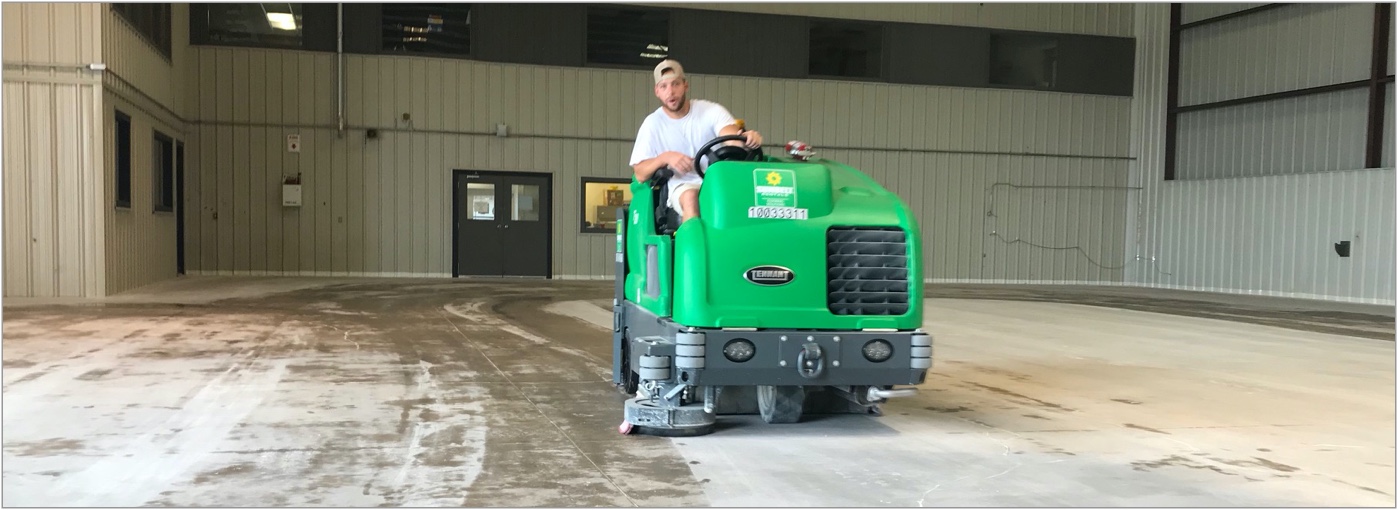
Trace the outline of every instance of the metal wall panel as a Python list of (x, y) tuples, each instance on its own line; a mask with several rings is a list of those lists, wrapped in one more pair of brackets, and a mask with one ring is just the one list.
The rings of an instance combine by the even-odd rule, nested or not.
[[(341, 138), (334, 127), (334, 61), (327, 56), (275, 50), (195, 47), (198, 79), (197, 135), (191, 137), (191, 172), (199, 213), (189, 226), (191, 269), (207, 273), (446, 275), (451, 272), (451, 169), (545, 172), (553, 175), (554, 274), (560, 277), (605, 278), (612, 274), (613, 235), (579, 233), (580, 178), (630, 176), (627, 160), (639, 122), (657, 106), (645, 71), (528, 66), (448, 59), (349, 55), (346, 59), (346, 113), (351, 128)], [(778, 145), (793, 138), (812, 142), (824, 156), (849, 160), (916, 204), (927, 234), (956, 246), (929, 254), (933, 277), (946, 280), (1120, 281), (1120, 266), (1126, 191), (993, 187), (998, 181), (1020, 185), (1120, 186), (1126, 174), (1130, 98), (1083, 95), (695, 75), (691, 97), (719, 100)], [(303, 207), (281, 207), (280, 181), (299, 172), (303, 179)], [(1053, 248), (1082, 246), (1084, 250), (1047, 250), (991, 237), (988, 227), (1003, 235)], [(301, 135), (302, 152), (287, 153), (284, 142), (287, 134)], [(996, 202), (997, 222), (985, 220), (987, 198)], [(507, 124), (509, 137), (495, 137), (495, 124)], [(378, 138), (366, 139), (366, 127), (378, 130)]]
[[(176, 276), (176, 222), (174, 213), (152, 212), (154, 179), (152, 157), (153, 129), (186, 143), (186, 158), (192, 155), (186, 136), (189, 101), (186, 96), (189, 55), (188, 36), (188, 4), (172, 4), (172, 54), (167, 58), (106, 4), (100, 4), (103, 24), (102, 51), (109, 69), (104, 74), (105, 87), (103, 132), (108, 149), (104, 156), (107, 175), (115, 175), (113, 113), (116, 108), (132, 117), (132, 209), (113, 210), (106, 220), (106, 293), (113, 294)], [(186, 180), (194, 173), (187, 163)], [(108, 183), (107, 201), (114, 193)]]
[[(836, 3), (709, 3), (703, 5), (702, 9), (742, 12), (792, 15), (844, 19), (971, 26), (1007, 29), (1118, 36), (1132, 36), (1132, 4), (1125, 3), (859, 3), (840, 2)], [(652, 5), (682, 8), (695, 8), (695, 4), (673, 3), (645, 3), (637, 5)]]
[(106, 176), (116, 176), (115, 112), (119, 110), (131, 116), (131, 208), (115, 208), (115, 179), (107, 179), (103, 196), (109, 212), (106, 217), (106, 290), (109, 295), (177, 276), (176, 217), (174, 212), (154, 212), (155, 173), (154, 156), (156, 131), (182, 140), (176, 127), (159, 121), (116, 93), (109, 90), (105, 92), (103, 118), (101, 125), (105, 149), (103, 171)]
[(1185, 106), (1367, 79), (1369, 74), (1373, 27), (1374, 4), (1294, 4), (1182, 31), (1180, 39), (1180, 105)]
[[(1232, 293), (1296, 297), (1383, 304), (1395, 303), (1395, 214), (1393, 169), (1347, 171), (1188, 181), (1163, 181), (1163, 121), (1169, 33), (1169, 5), (1137, 6), (1137, 104), (1133, 114), (1131, 148), (1138, 157), (1131, 176), (1144, 186), (1133, 243), (1140, 248), (1126, 252), (1133, 261), (1130, 281), (1146, 286)], [(1349, 239), (1354, 245), (1353, 257), (1339, 258), (1332, 245)], [(1286, 147), (1266, 147), (1269, 165), (1284, 165), (1285, 157), (1275, 151)], [(1182, 148), (1181, 162), (1193, 155)]]
[[(101, 10), (104, 24), (102, 46), (104, 59), (108, 67), (107, 73), (116, 75), (130, 87), (134, 87), (142, 94), (165, 106), (174, 106), (177, 102), (177, 89), (182, 87), (182, 81), (176, 79), (173, 56), (176, 51), (181, 51), (188, 36), (188, 4), (172, 4), (172, 57), (168, 58), (163, 55), (125, 20), (112, 9), (110, 4), (103, 4)], [(135, 91), (125, 91), (128, 95)]]
[(4, 270), (3, 294), (7, 297), (72, 297), (103, 295), (103, 213), (96, 190), (103, 184), (99, 154), (103, 148), (95, 130), (100, 114), (100, 82), (91, 72), (79, 69), (87, 63), (100, 61), (100, 27), (98, 4), (4, 4), (3, 164)]
[(1363, 168), (1369, 92), (1365, 89), (1348, 90), (1179, 114), (1178, 153), (1176, 175), (1178, 179), (1204, 179), (1288, 174)]
[(1181, 11), (1181, 23), (1185, 24), (1216, 17), (1266, 5), (1265, 3), (1183, 3)]

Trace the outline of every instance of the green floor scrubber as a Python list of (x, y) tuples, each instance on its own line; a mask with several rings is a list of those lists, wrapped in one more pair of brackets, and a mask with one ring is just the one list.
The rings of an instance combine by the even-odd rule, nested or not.
[(817, 395), (838, 397), (844, 411), (877, 413), (887, 398), (913, 394), (932, 365), (932, 337), (923, 330), (921, 248), (917, 222), (901, 199), (856, 169), (797, 150), (778, 158), (725, 142), (744, 139), (734, 134), (709, 140), (694, 157), (695, 169), (703, 178), (698, 218), (683, 223), (667, 203), (669, 168), (660, 169), (649, 181), (630, 183), (633, 200), (618, 216), (614, 320), (613, 383), (628, 397), (620, 432), (672, 436), (706, 435), (714, 430), (718, 415), (757, 413), (768, 423), (794, 423), (812, 411)]

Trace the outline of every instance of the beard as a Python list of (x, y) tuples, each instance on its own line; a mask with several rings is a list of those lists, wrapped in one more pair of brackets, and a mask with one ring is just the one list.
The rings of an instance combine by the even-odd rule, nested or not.
[(687, 94), (680, 97), (675, 107), (671, 108), (669, 104), (662, 102), (662, 106), (668, 111), (674, 113), (678, 113), (684, 109), (687, 104)]

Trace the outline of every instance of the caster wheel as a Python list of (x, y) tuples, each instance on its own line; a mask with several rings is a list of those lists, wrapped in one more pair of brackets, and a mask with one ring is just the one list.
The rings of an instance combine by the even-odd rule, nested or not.
[(618, 432), (622, 435), (628, 435), (633, 431), (633, 426), (631, 423), (623, 421), (618, 428)]

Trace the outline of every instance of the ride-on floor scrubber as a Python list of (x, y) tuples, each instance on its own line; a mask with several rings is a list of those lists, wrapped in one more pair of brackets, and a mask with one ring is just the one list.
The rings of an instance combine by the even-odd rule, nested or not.
[(715, 431), (716, 415), (758, 413), (766, 423), (797, 423), (819, 395), (841, 403), (834, 412), (877, 412), (887, 398), (913, 394), (916, 388), (898, 387), (923, 383), (932, 362), (932, 337), (922, 330), (922, 283), (920, 235), (916, 222), (904, 202), (863, 173), (838, 162), (816, 158), (799, 141), (787, 145), (790, 153), (778, 158), (725, 141), (744, 140), (739, 134), (709, 140), (694, 157), (695, 169), (705, 179), (699, 195), (700, 216), (681, 225), (679, 215), (667, 205), (669, 168), (662, 169), (646, 182), (631, 181), (632, 202), (618, 212), (614, 317), (613, 383), (627, 396), (620, 432), (672, 436), (704, 435)]

